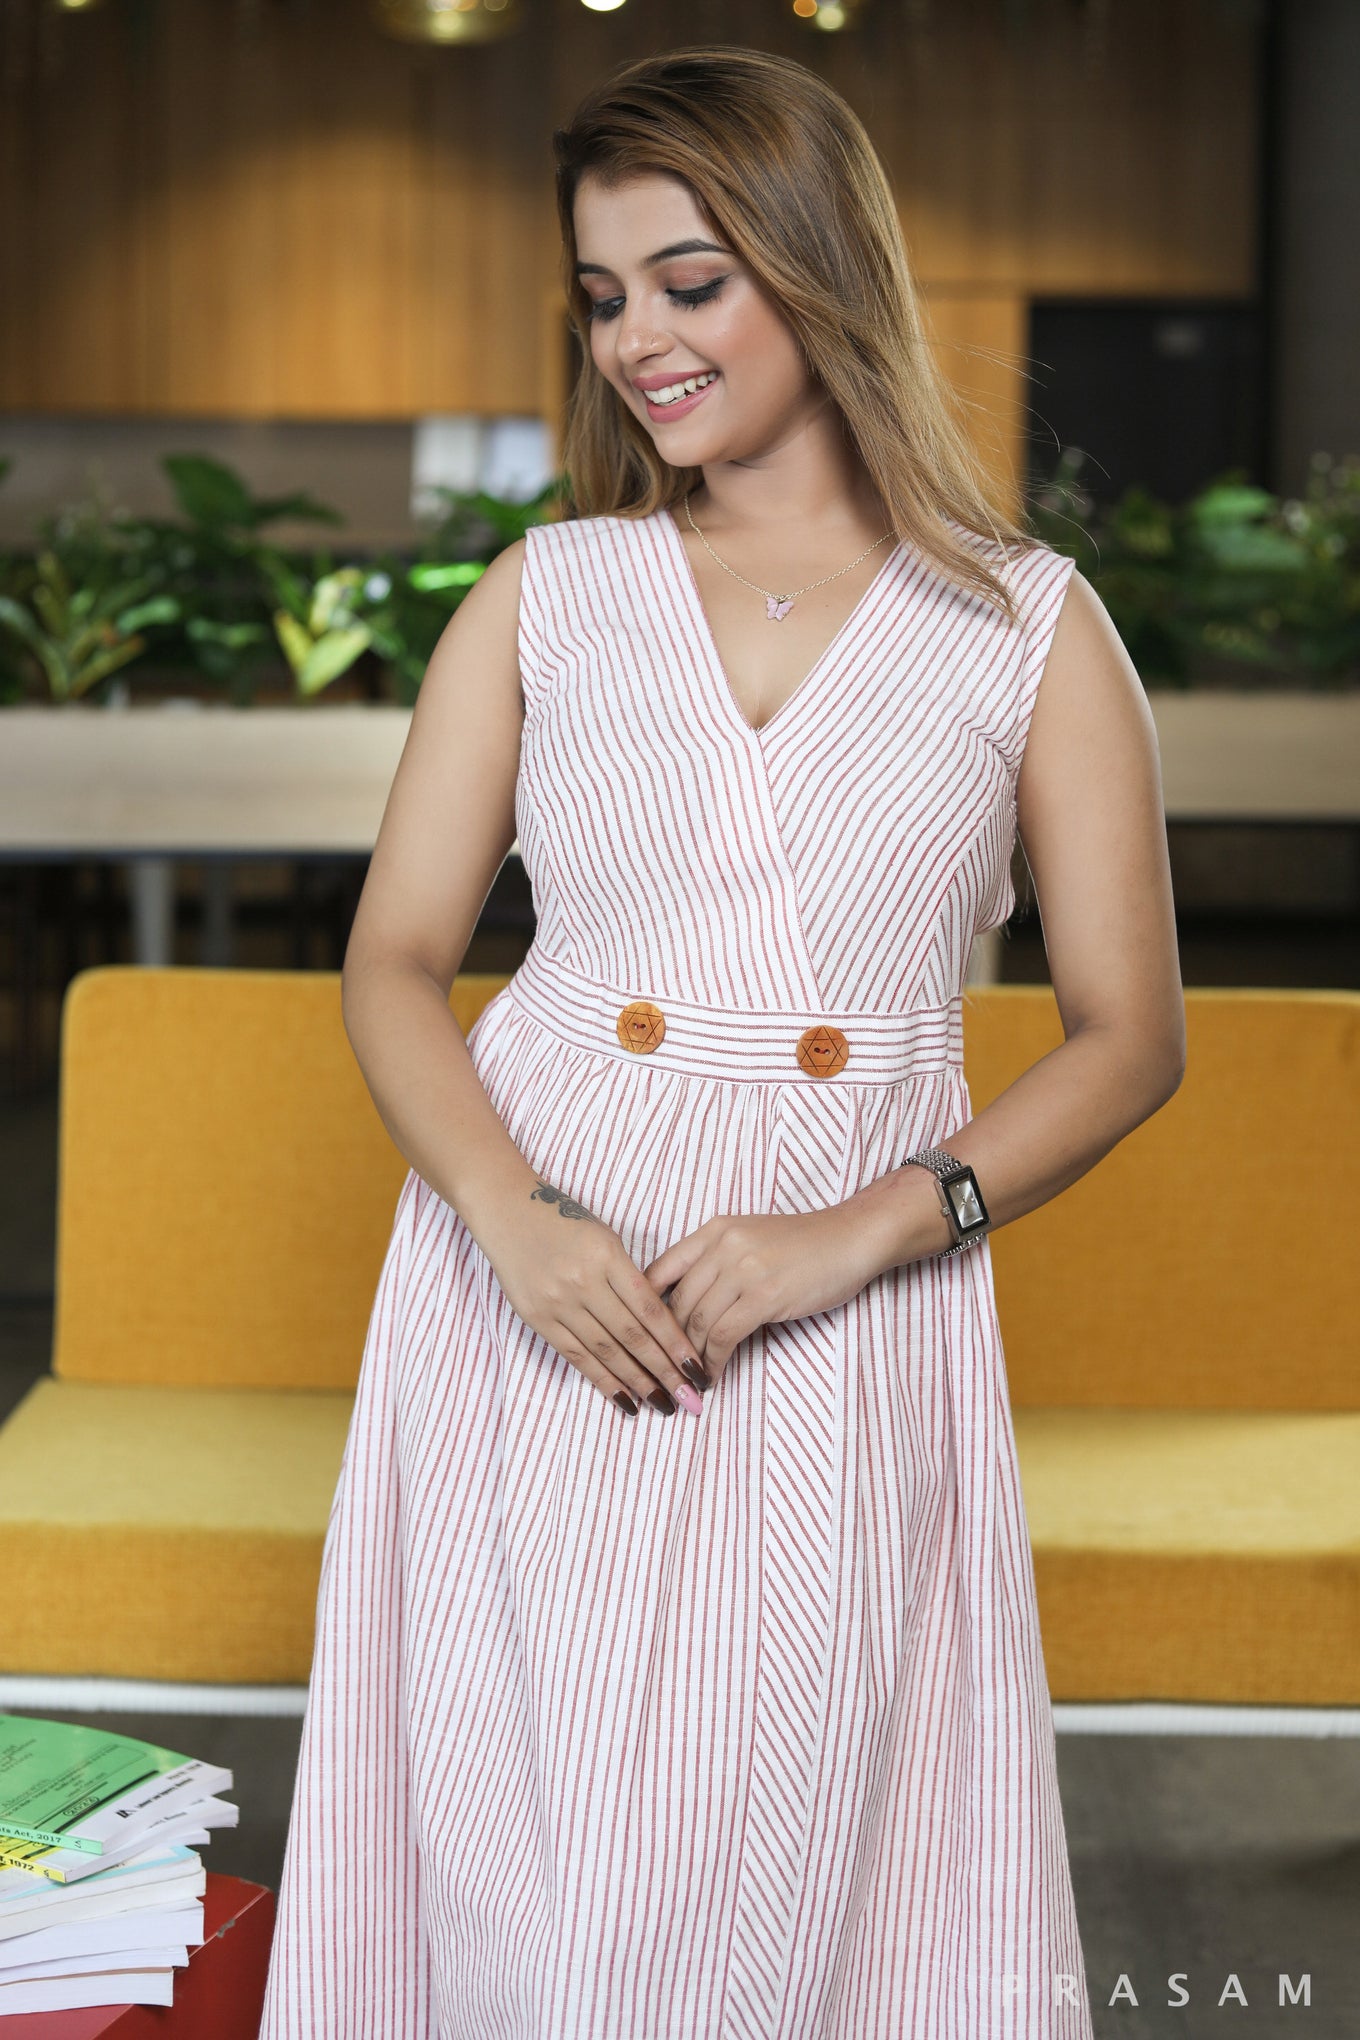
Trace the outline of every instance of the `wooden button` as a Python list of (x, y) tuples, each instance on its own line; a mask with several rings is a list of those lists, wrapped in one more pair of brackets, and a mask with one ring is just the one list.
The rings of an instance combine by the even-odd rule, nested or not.
[(665, 1033), (665, 1018), (660, 1008), (648, 1001), (637, 1001), (626, 1005), (621, 1011), (615, 1024), (619, 1041), (630, 1052), (641, 1054), (651, 1053), (660, 1045)]
[(849, 1050), (847, 1038), (841, 1030), (831, 1025), (818, 1025), (808, 1029), (800, 1036), (797, 1046), (797, 1059), (800, 1066), (806, 1073), (818, 1077), (827, 1077), (841, 1070), (848, 1062)]

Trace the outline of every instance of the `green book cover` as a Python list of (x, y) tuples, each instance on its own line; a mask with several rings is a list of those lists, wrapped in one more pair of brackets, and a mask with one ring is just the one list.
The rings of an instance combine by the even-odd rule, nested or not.
[(180, 1753), (105, 1729), (0, 1713), (0, 1867), (34, 1867), (30, 1861), (55, 1845), (102, 1854), (103, 1842), (79, 1835), (82, 1823), (145, 1780), (180, 1767), (189, 1760)]

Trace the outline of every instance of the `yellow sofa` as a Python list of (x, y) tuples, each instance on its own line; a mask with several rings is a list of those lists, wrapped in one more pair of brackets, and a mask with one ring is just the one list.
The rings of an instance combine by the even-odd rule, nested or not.
[[(370, 1308), (405, 1167), (369, 1099), (342, 1028), (337, 974), (108, 967), (81, 973), (63, 1007), (57, 1292), (54, 1364), (0, 1432), (0, 1671), (259, 1683), (307, 1679), (320, 1558)], [(1170, 1104), (1063, 1195), (991, 1240), (1052, 1694), (1056, 1699), (1145, 1698), (1332, 1704), (1360, 1702), (1360, 1376), (1354, 1304), (1360, 994), (1191, 989), (1187, 1078)], [(1063, 1038), (1048, 987), (973, 988), (965, 1009), (965, 1062), (975, 1111)], [(462, 976), (450, 1003), (465, 1032), (504, 977)]]

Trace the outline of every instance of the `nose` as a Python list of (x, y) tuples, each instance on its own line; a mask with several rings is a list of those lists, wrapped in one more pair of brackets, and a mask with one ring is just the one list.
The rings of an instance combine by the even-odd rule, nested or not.
[(618, 353), (621, 360), (629, 369), (642, 365), (652, 356), (664, 351), (670, 344), (667, 336), (659, 329), (654, 311), (645, 301), (630, 306), (627, 300), (617, 322)]

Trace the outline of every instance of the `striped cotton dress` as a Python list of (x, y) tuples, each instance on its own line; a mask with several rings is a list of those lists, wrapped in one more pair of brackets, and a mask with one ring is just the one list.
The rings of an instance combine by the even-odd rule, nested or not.
[[(324, 1550), (314, 1656), (261, 2040), (1090, 2040), (1092, 2030), (1055, 1768), (1053, 1731), (988, 1244), (885, 1271), (840, 1307), (756, 1330), (693, 1415), (624, 1414), (515, 1314), (459, 1216), (412, 1170), (397, 1203)], [(532, 949), (468, 1036), (479, 1079), (530, 1165), (616, 1230), (639, 1268), (716, 1213), (808, 1212), (834, 1205), (972, 1117), (962, 1066), (962, 994), (972, 938), (1010, 914), (1015, 780), (1071, 561), (1042, 548), (1002, 567), (1022, 604), (1022, 630), (899, 543), (798, 692), (756, 733), (727, 685), (677, 525), (666, 512), (574, 520), (529, 530), (519, 613), (524, 726), (515, 815), (538, 918)], [(823, 1025), (843, 1034), (848, 1059), (826, 1075), (797, 1046)], [(641, 1053), (618, 1019), (645, 1001), (663, 1018)]]

